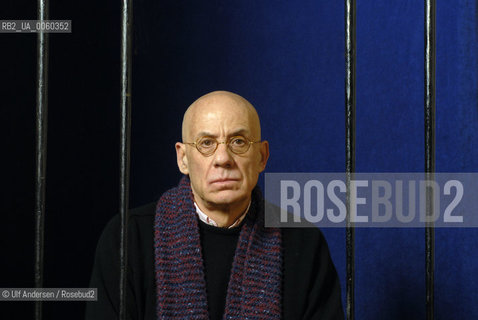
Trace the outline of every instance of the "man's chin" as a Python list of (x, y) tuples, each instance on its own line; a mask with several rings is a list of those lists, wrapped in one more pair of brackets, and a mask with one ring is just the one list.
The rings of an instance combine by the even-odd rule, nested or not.
[(245, 199), (246, 197), (241, 193), (236, 190), (221, 190), (213, 193), (210, 197), (209, 202), (217, 205), (230, 205), (241, 202), (241, 200)]

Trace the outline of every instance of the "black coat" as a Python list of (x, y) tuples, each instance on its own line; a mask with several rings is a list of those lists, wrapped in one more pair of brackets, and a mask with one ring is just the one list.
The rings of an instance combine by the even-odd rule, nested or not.
[[(331, 259), (326, 241), (318, 228), (283, 228), (282, 233), (283, 257), (283, 320), (305, 319), (336, 320), (344, 318), (341, 300), (340, 286), (336, 271)], [(151, 203), (142, 207), (131, 210), (129, 220), (128, 249), (129, 255), (128, 264), (127, 309), (128, 319), (156, 319), (156, 294), (154, 270), (153, 227), (155, 212), (155, 204)], [(93, 271), (90, 284), (90, 288), (98, 288), (98, 302), (87, 302), (86, 320), (98, 319), (105, 320), (118, 318), (119, 310), (119, 239), (120, 219), (117, 215), (107, 225), (98, 243)], [(239, 233), (239, 227), (234, 241), (234, 230), (224, 232), (224, 229), (213, 227), (200, 223), (201, 243), (204, 253), (206, 279), (212, 278), (210, 272), (212, 264), (216, 267), (213, 273), (220, 276), (213, 281), (206, 280), (207, 285), (209, 312), (212, 320), (220, 319), (225, 299), (224, 292), (229, 274), (230, 260), (233, 254)], [(215, 249), (220, 242), (222, 246), (221, 252)], [(221, 276), (226, 281), (221, 281)]]

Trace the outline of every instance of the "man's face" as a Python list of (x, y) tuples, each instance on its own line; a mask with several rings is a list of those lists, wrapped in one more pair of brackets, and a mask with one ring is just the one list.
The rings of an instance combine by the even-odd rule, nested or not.
[[(181, 143), (176, 144), (178, 163), (181, 172), (189, 175), (195, 200), (200, 207), (211, 209), (227, 208), (236, 205), (240, 206), (249, 201), (251, 193), (257, 182), (259, 173), (264, 170), (268, 156), (268, 146), (266, 142), (252, 144), (247, 152), (243, 154), (235, 154), (224, 144), (219, 144), (214, 154), (206, 157), (198, 151), (195, 146)], [(184, 142), (194, 142), (205, 136), (214, 138), (220, 142), (227, 141), (234, 136), (241, 135), (251, 141), (260, 141), (260, 130), (257, 117), (242, 101), (226, 95), (224, 96), (219, 95), (211, 97), (194, 108), (185, 123), (187, 127)]]

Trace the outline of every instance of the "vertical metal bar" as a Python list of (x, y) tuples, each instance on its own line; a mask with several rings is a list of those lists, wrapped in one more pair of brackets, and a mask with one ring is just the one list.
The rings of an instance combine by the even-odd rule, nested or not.
[(120, 107), (121, 111), (120, 120), (120, 212), (121, 219), (120, 244), (120, 310), (119, 319), (123, 320), (126, 319), (127, 269), (127, 264), (128, 250), (127, 246), (128, 240), (128, 217), (129, 195), (130, 148), (131, 116), (131, 88), (132, 52), (131, 48), (132, 40), (132, 0), (122, 0), (121, 47), (121, 98)]
[(345, 50), (346, 73), (345, 84), (345, 101), (346, 121), (345, 125), (346, 133), (346, 175), (347, 193), (346, 197), (347, 215), (346, 242), (346, 315), (348, 320), (354, 320), (354, 292), (355, 270), (354, 256), (355, 252), (355, 231), (354, 226), (350, 219), (350, 182), (353, 178), (355, 170), (355, 114), (356, 110), (355, 91), (356, 42), (356, 5), (355, 0), (345, 0)]
[[(425, 135), (425, 166), (426, 180), (433, 180), (435, 169), (435, 74), (436, 52), (435, 29), (436, 22), (436, 0), (425, 0), (425, 102), (425, 114), (424, 119)], [(427, 320), (432, 320), (434, 317), (434, 253), (435, 241), (434, 226), (433, 222), (427, 222), (425, 229), (426, 295), (426, 316)], [(433, 204), (434, 202), (432, 190), (427, 187), (426, 194), (426, 215), (429, 216), (433, 214)]]
[[(35, 153), (36, 159), (35, 196), (35, 255), (34, 270), (35, 288), (43, 288), (44, 245), (44, 231), (45, 209), (46, 176), (47, 144), (47, 122), (48, 100), (48, 33), (39, 32), (37, 36), (37, 81), (36, 104), (36, 149)], [(38, 20), (48, 20), (48, 9), (49, 5), (48, 0), (38, 0), (37, 7)], [(35, 320), (42, 320), (42, 301), (35, 301)]]

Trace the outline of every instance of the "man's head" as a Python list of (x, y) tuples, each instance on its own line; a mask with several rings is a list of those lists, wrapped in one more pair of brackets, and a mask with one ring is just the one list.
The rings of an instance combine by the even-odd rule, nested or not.
[[(241, 136), (252, 142), (261, 141), (261, 132), (259, 118), (255, 109), (249, 102), (240, 96), (230, 92), (222, 91), (216, 91), (203, 96), (194, 102), (187, 110), (184, 115), (182, 127), (182, 135), (183, 143), (176, 143), (177, 162), (180, 172), (189, 175), (192, 189), (196, 203), (204, 210), (235, 211), (235, 208), (247, 206), (250, 199), (251, 193), (257, 182), (259, 173), (265, 169), (269, 154), (267, 141), (252, 143), (247, 151), (241, 154), (236, 154), (228, 147), (227, 143), (232, 137)], [(198, 151), (195, 145), (187, 144), (196, 142), (203, 137), (215, 138), (219, 143), (214, 153), (207, 156)]]

